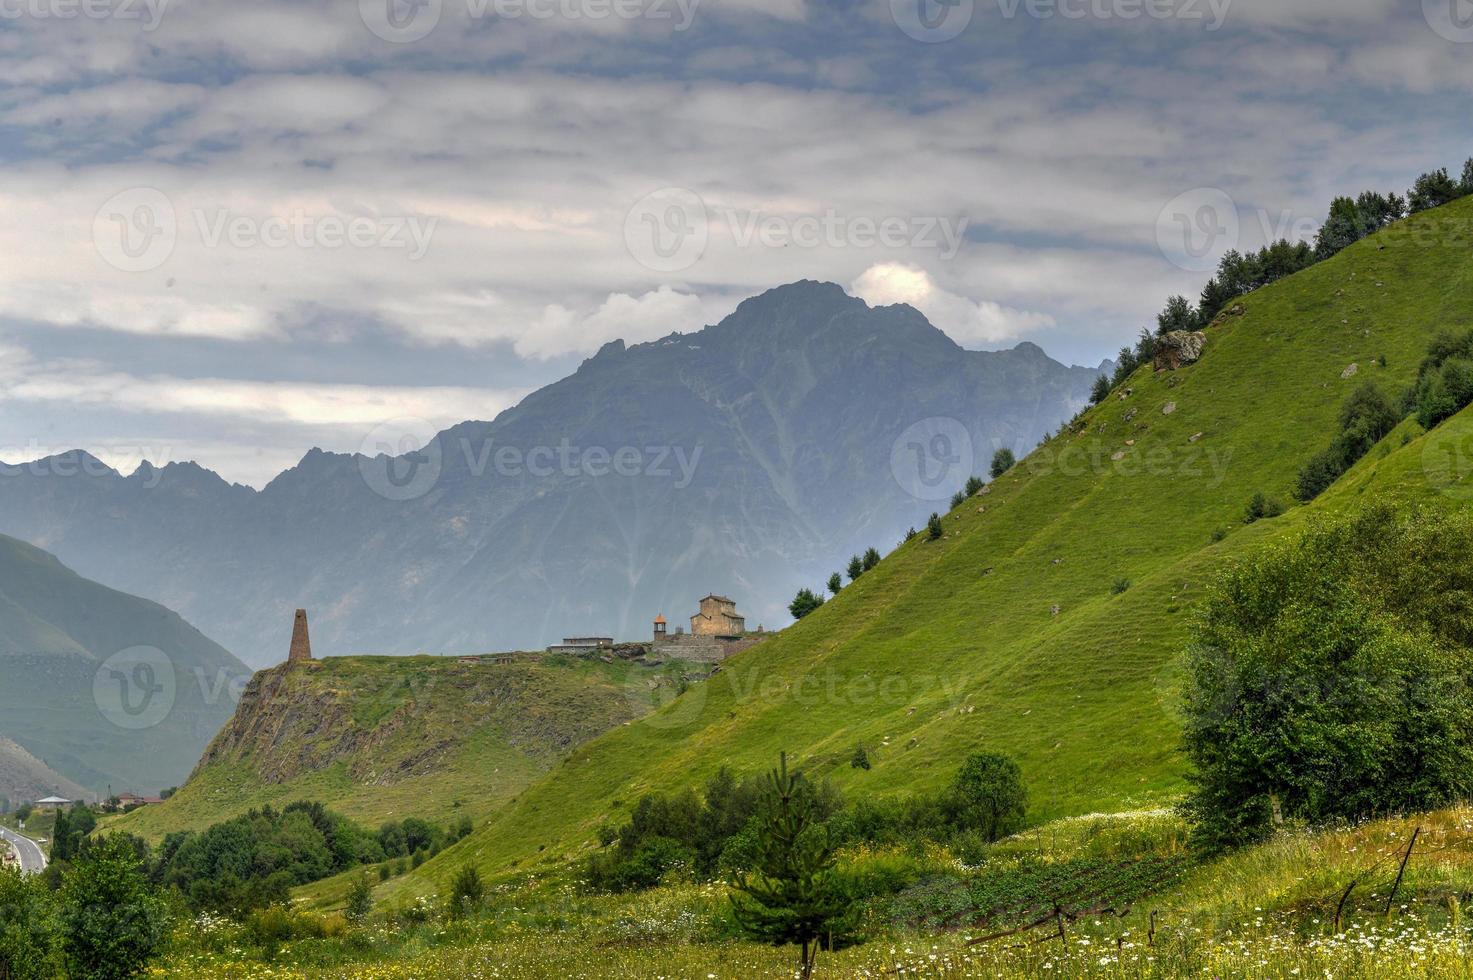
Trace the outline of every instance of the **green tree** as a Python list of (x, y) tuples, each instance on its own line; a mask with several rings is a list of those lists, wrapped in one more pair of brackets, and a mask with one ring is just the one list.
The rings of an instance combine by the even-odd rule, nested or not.
[(39, 877), (24, 875), (18, 870), (0, 864), (0, 978), (7, 980), (39, 980), (56, 976), (57, 922), (52, 896)]
[(800, 946), (799, 976), (809, 979), (822, 941), (840, 931), (847, 900), (833, 870), (836, 847), (822, 821), (822, 807), (818, 794), (801, 773), (789, 772), (784, 752), (779, 767), (768, 775), (755, 825), (755, 853), (751, 871), (739, 873), (734, 879), (733, 916), (747, 936), (776, 946), (795, 945)]
[(16, 817), (22, 823), (30, 819), (33, 809), (31, 803), (23, 803), (16, 811)]
[(801, 620), (822, 606), (825, 600), (807, 587), (799, 590), (789, 607), (790, 614), (797, 620)]
[(1112, 390), (1112, 386), (1110, 377), (1102, 374), (1096, 378), (1091, 391), (1091, 404), (1096, 405), (1103, 403), (1109, 396)]
[(1337, 523), (1319, 525), (1222, 574), (1212, 586), (1187, 655), (1184, 744), (1194, 768), (1194, 791), (1186, 805), (1198, 844), (1210, 851), (1263, 839), (1281, 824), (1355, 820), (1376, 814), (1426, 810), (1469, 797), (1473, 785), (1473, 620), (1466, 597), (1473, 594), (1473, 517), (1464, 513), (1445, 515), (1430, 511), (1403, 515), (1375, 506)]
[(167, 901), (149, 881), (132, 843), (121, 836), (110, 836), (87, 848), (63, 875), (60, 891), (62, 948), (72, 975), (100, 980), (125, 980), (140, 974), (165, 945), (172, 921)]
[(939, 514), (933, 513), (927, 522), (928, 533), (930, 540), (940, 540), (944, 535), (944, 526), (941, 518)]
[(468, 864), (459, 870), (452, 882), (449, 900), (450, 915), (454, 918), (471, 915), (480, 908), (486, 893), (485, 886), (476, 868)]
[(955, 510), (963, 505), (967, 498), (966, 494), (962, 491), (958, 491), (951, 499), (950, 506), (950, 510)]
[(1447, 170), (1443, 168), (1420, 176), (1409, 194), (1409, 203), (1411, 212), (1416, 213), (1444, 205), (1462, 196), (1463, 192), (1459, 184), (1453, 181)]
[(843, 578), (841, 574), (836, 572), (828, 579), (828, 589), (831, 594), (837, 596), (843, 587)]
[(1461, 174), (1460, 187), (1461, 192), (1464, 196), (1473, 195), (1473, 157), (1466, 161)]
[(1198, 312), (1185, 296), (1176, 295), (1169, 298), (1166, 306), (1157, 318), (1157, 334), (1162, 335), (1176, 331), (1194, 331), (1199, 327)]
[(1355, 201), (1347, 197), (1338, 197), (1333, 200), (1328, 218), (1317, 234), (1316, 241), (1316, 255), (1322, 259), (1329, 258), (1360, 239), (1366, 232), (1364, 219)]
[(871, 763), (866, 750), (862, 743), (856, 745), (853, 756), (851, 758), (851, 767), (853, 768), (867, 771), (871, 769)]
[(854, 555), (849, 563), (847, 571), (849, 577), (852, 582), (856, 580), (864, 573), (864, 568), (862, 558), (858, 555)]
[(350, 888), (345, 909), (345, 916), (350, 922), (360, 923), (367, 919), (372, 910), (373, 904), (373, 884), (368, 874), (360, 874), (355, 876), (354, 880)]
[(1027, 796), (1019, 766), (1008, 756), (990, 753), (979, 753), (966, 758), (952, 784), (948, 805), (953, 815), (951, 820), (959, 829), (979, 831), (989, 843), (1017, 830), (1022, 824), (1026, 812)]
[(994, 455), (989, 473), (994, 480), (999, 478), (1012, 469), (1016, 464), (1016, 458), (1011, 449), (1004, 448), (998, 450)]
[(863, 557), (863, 569), (867, 572), (873, 569), (879, 565), (882, 559), (880, 554), (877, 549), (871, 547), (866, 550)]
[(53, 825), (50, 857), (52, 861), (63, 862), (70, 859), (73, 839), (70, 818), (64, 809), (57, 809)]
[(968, 478), (965, 487), (965, 493), (968, 498), (976, 495), (984, 489), (986, 483), (979, 477), (974, 475)]

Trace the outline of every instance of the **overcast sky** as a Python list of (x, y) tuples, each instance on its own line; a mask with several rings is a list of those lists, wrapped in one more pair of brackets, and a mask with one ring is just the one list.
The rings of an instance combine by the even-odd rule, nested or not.
[(638, 342), (716, 322), (746, 296), (797, 278), (833, 280), (873, 303), (912, 302), (964, 347), (1001, 348), (1031, 339), (1065, 362), (1096, 365), (1147, 323), (1171, 291), (1195, 295), (1220, 251), (1313, 232), (1334, 193), (1406, 188), (1416, 173), (1473, 155), (1466, 96), (1473, 77), (1473, 6), (1452, 0), (807, 0), (0, 0), (0, 459), (13, 462), (80, 445), (121, 467), (195, 459), (230, 479), (259, 486), (314, 447), (355, 451), (379, 422), (408, 415), (437, 425), (493, 416), (531, 389), (563, 376), (610, 338)]

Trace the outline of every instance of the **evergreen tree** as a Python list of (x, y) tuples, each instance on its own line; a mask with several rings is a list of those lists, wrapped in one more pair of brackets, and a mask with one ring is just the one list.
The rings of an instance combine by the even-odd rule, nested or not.
[(990, 473), (994, 480), (999, 478), (1012, 469), (1016, 464), (1016, 457), (1011, 449), (1004, 448), (996, 451), (991, 464)]
[(939, 514), (933, 513), (928, 521), (928, 532), (930, 540), (938, 540), (944, 536), (944, 526), (941, 518)]
[(843, 579), (841, 574), (836, 572), (830, 578), (828, 582), (828, 588), (829, 592), (836, 596), (843, 589)]
[(848, 575), (851, 581), (857, 580), (864, 572), (864, 568), (862, 560), (858, 554), (852, 557), (847, 569)]
[(1176, 331), (1192, 331), (1197, 329), (1199, 324), (1197, 312), (1186, 297), (1177, 295), (1169, 298), (1166, 307), (1157, 319), (1157, 334), (1162, 335)]
[(1466, 161), (1462, 172), (1460, 184), (1460, 189), (1463, 195), (1473, 195), (1473, 157)]
[(795, 620), (801, 620), (824, 604), (824, 599), (807, 588), (800, 589), (788, 609)]
[(877, 549), (871, 547), (866, 550), (863, 557), (863, 567), (864, 571), (869, 571), (876, 567), (881, 561), (881, 556)]
[(1097, 405), (1103, 402), (1108, 398), (1112, 388), (1111, 382), (1109, 377), (1102, 374), (1095, 380), (1091, 394), (1091, 404)]
[(1328, 218), (1318, 233), (1316, 239), (1316, 253), (1319, 259), (1329, 258), (1360, 239), (1365, 233), (1363, 229), (1363, 217), (1356, 203), (1347, 197), (1336, 197), (1332, 203)]
[(734, 919), (749, 937), (775, 945), (800, 946), (799, 977), (810, 979), (820, 945), (841, 930), (841, 918), (847, 903), (833, 870), (837, 849), (822, 821), (822, 809), (817, 794), (801, 773), (789, 773), (784, 752), (778, 769), (769, 774), (755, 825), (756, 851), (751, 872), (735, 876), (732, 904)]
[(985, 482), (979, 477), (974, 475), (969, 477), (965, 486), (965, 492), (968, 497), (977, 495), (985, 486)]

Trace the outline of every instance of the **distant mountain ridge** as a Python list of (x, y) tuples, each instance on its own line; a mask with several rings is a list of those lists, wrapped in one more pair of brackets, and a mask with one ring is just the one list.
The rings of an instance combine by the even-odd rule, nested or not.
[[(872, 308), (832, 284), (800, 282), (749, 299), (718, 325), (631, 347), (611, 342), (569, 377), (539, 390), (491, 422), (465, 422), (439, 434), (420, 452), (389, 437), (379, 458), (313, 451), (259, 492), (230, 484), (194, 463), (142, 468), (126, 478), (77, 453), (0, 471), (0, 530), (40, 543), (91, 576), (175, 607), (257, 666), (275, 662), (285, 653), (276, 631), (299, 605), (313, 608), (314, 641), (322, 654), (465, 652), (536, 647), (578, 633), (642, 637), (657, 612), (681, 622), (700, 595), (716, 590), (737, 598), (752, 625), (783, 623), (785, 602), (799, 585), (818, 586), (857, 548), (892, 545), (1002, 446), (1025, 451), (1085, 404), (1098, 369), (1065, 367), (1031, 343), (1003, 352), (965, 351), (909, 306)], [(938, 484), (902, 486), (907, 467), (930, 465), (933, 450), (942, 451)], [(51, 472), (83, 469), (96, 476), (59, 478)]]
[(157, 791), (186, 777), (202, 749), (234, 711), (233, 693), (245, 684), (251, 673), (238, 659), (168, 609), (82, 578), (48, 553), (13, 538), (0, 536), (0, 723), (0, 750), (8, 737), (22, 750), (2, 753), (0, 793), (18, 801), (43, 784), (66, 790), (74, 794), (77, 783), (99, 794), (111, 785), (114, 790)]

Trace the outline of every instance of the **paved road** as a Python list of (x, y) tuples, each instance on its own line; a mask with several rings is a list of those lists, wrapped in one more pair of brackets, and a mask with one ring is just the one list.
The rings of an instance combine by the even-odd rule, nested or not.
[(46, 868), (46, 859), (40, 847), (32, 840), (24, 836), (4, 828), (0, 828), (0, 838), (12, 844), (20, 857), (21, 870), (28, 873), (38, 873)]

